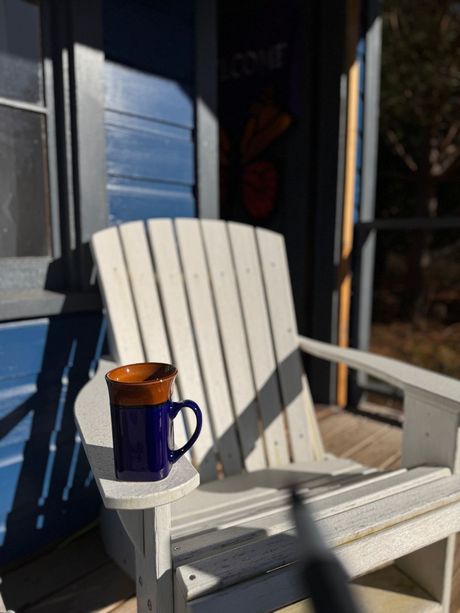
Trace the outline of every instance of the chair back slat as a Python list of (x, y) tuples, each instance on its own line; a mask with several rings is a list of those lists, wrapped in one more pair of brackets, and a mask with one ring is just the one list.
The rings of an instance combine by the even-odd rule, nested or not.
[[(194, 457), (199, 467), (202, 481), (206, 481), (216, 477), (217, 460), (208, 406), (199, 365), (195, 339), (190, 317), (182, 270), (177, 247), (173, 223), (171, 219), (153, 219), (148, 221), (148, 232), (160, 294), (173, 362), (179, 370), (177, 383), (181, 397), (194, 399), (203, 411), (203, 431), (193, 447)], [(194, 426), (188, 422), (188, 412), (186, 417), (189, 428)]]
[(320, 458), (323, 453), (320, 436), (317, 426), (314, 409), (303, 368), (298, 347), (298, 335), (284, 238), (280, 234), (257, 227), (256, 233), (270, 317), (282, 397), (286, 413), (291, 447), (294, 461)]
[(92, 253), (97, 265), (99, 286), (101, 291), (106, 309), (108, 313), (110, 342), (113, 357), (120, 363), (133, 363), (145, 360), (145, 358), (127, 271), (123, 255), (119, 234), (117, 227), (112, 227), (94, 234), (91, 241)]
[[(145, 226), (142, 221), (133, 221), (119, 226), (120, 237), (129, 278), (139, 328), (141, 335), (145, 358), (147, 361), (171, 363), (172, 359), (157, 287)], [(175, 419), (174, 424), (175, 445), (178, 448), (184, 445), (188, 438), (182, 410)], [(177, 399), (176, 392), (173, 400)]]
[(252, 364), (256, 389), (263, 427), (269, 467), (277, 466), (288, 463), (290, 459), (282, 406), (277, 376), (277, 367), (273, 347), (269, 320), (257, 250), (254, 229), (250, 226), (229, 222), (228, 228), (244, 317), (248, 343)]
[(239, 447), (236, 422), (229, 391), (211, 290), (209, 276), (199, 222), (197, 219), (178, 219), (175, 223), (178, 244), (187, 292), (192, 322), (205, 390), (217, 447), (226, 475), (241, 473), (242, 465), (241, 451)]
[[(216, 478), (221, 467), (226, 475), (287, 464), (290, 460), (303, 461), (321, 458), (324, 453), (310, 394), (299, 353), (296, 323), (284, 239), (276, 233), (237, 223), (214, 220), (182, 219), (151, 219), (145, 224), (139, 220), (95, 233), (91, 241), (101, 289), (110, 325), (114, 358), (123, 363), (146, 360), (171, 362), (177, 365), (179, 372), (177, 386), (180, 397), (194, 399), (202, 408), (204, 425), (202, 433), (192, 450), (192, 459), (199, 469), (203, 482)], [(194, 428), (194, 420), (187, 412), (184, 423), (178, 415), (175, 429), (176, 441), (179, 445)]]
[(233, 406), (236, 417), (245, 468), (249, 471), (261, 469), (267, 466), (259, 417), (257, 398), (240, 303), (226, 224), (216, 220), (200, 220), (201, 228), (212, 287), (217, 317)]

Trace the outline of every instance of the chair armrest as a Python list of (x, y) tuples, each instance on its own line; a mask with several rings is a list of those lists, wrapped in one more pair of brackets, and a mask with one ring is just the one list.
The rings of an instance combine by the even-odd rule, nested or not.
[(340, 347), (305, 337), (299, 335), (299, 348), (311, 355), (334, 362), (342, 362), (399, 388), (404, 392), (404, 422), (402, 460), (403, 465), (409, 467), (425, 464), (448, 466), (455, 472), (460, 472), (460, 382), (455, 379), (393, 359), (354, 349)]
[(131, 482), (121, 481), (116, 478), (114, 466), (113, 446), (109, 399), (105, 379), (105, 373), (117, 365), (113, 362), (102, 358), (95, 376), (83, 388), (78, 395), (75, 404), (75, 417), (78, 430), (92, 471), (104, 504), (108, 508), (120, 510), (133, 510), (150, 509), (173, 502), (179, 499), (193, 490), (199, 485), (199, 474), (185, 457), (180, 458), (173, 466), (167, 478), (154, 482)]
[(444, 401), (452, 401), (452, 409), (460, 411), (460, 382), (455, 379), (418, 367), (405, 363), (399, 360), (377, 355), (369, 352), (348, 348), (344, 348), (302, 336), (299, 336), (299, 348), (303, 351), (322, 359), (338, 363), (344, 363), (350, 367), (364, 372), (388, 383), (404, 391), (414, 388), (431, 396), (437, 396)]

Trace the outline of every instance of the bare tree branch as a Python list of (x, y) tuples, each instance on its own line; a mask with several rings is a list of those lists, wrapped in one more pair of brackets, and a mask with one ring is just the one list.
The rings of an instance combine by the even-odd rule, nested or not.
[(411, 155), (407, 152), (403, 144), (399, 139), (396, 133), (392, 130), (387, 130), (386, 135), (388, 140), (392, 146), (394, 151), (403, 161), (409, 169), (413, 172), (417, 171), (418, 167), (415, 161)]

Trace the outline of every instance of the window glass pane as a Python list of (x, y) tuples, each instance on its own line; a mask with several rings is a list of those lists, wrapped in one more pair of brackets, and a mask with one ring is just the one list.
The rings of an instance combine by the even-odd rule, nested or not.
[(0, 192), (0, 257), (29, 256), (50, 255), (49, 193), (47, 178), (47, 165), (45, 123), (45, 117), (40, 114), (0, 106), (0, 184), (2, 188)]
[(38, 5), (25, 0), (0, 0), (0, 96), (33, 103), (42, 102), (43, 98), (43, 76), (40, 25), (40, 11)]

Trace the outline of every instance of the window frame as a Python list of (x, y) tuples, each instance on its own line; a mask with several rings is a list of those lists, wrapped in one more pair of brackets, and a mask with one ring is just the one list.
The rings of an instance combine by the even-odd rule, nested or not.
[(44, 90), (44, 106), (1, 98), (0, 102), (6, 106), (43, 113), (46, 119), (47, 153), (49, 196), (51, 256), (0, 258), (0, 321), (53, 315), (65, 312), (96, 310), (100, 308), (100, 299), (92, 274), (92, 266), (88, 243), (92, 233), (106, 226), (108, 218), (106, 190), (103, 70), (104, 64), (101, 0), (82, 0), (65, 3), (54, 0), (44, 0), (40, 3)]

